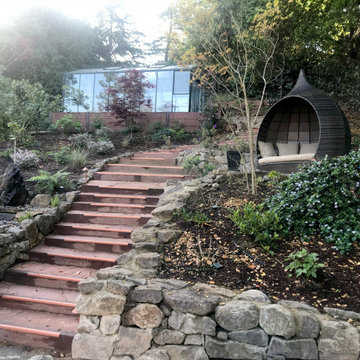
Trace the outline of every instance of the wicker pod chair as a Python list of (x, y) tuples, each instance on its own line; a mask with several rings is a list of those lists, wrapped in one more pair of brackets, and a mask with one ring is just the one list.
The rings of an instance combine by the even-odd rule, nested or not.
[(290, 173), (296, 171), (299, 165), (315, 159), (319, 160), (327, 156), (332, 157), (347, 154), (351, 147), (351, 138), (350, 129), (345, 115), (333, 99), (322, 91), (309, 84), (303, 70), (301, 70), (297, 81), (291, 92), (269, 109), (260, 126), (256, 143), (258, 154), (260, 154), (259, 169), (266, 171), (275, 170), (285, 173)]

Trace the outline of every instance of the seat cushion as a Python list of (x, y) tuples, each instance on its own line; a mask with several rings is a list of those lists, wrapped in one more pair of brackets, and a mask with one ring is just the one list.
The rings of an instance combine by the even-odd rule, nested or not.
[(319, 144), (317, 143), (301, 143), (300, 146), (300, 154), (312, 154), (316, 153), (317, 149)]
[(275, 156), (277, 155), (275, 151), (274, 144), (270, 142), (268, 142), (258, 141), (258, 144), (261, 156), (264, 158)]
[(295, 155), (299, 153), (298, 150), (298, 143), (296, 142), (292, 142), (288, 143), (276, 143), (276, 145), (278, 149), (279, 156)]
[(258, 162), (259, 164), (276, 163), (282, 162), (301, 161), (311, 161), (315, 157), (315, 153), (311, 154), (299, 154), (283, 156), (276, 156), (259, 159)]

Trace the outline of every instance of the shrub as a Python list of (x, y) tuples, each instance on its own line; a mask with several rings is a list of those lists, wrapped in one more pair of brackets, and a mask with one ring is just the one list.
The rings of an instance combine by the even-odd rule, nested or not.
[(96, 118), (91, 125), (91, 126), (95, 131), (102, 128), (104, 126), (103, 123), (102, 119), (100, 118)]
[(353, 242), (360, 239), (360, 152), (353, 151), (348, 155), (330, 159), (326, 158), (321, 161), (313, 162), (303, 168), (301, 172), (295, 173), (286, 180), (280, 183), (277, 194), (266, 200), (266, 207), (276, 213), (282, 225), (284, 236), (289, 232), (284, 229), (289, 229), (306, 241), (311, 235), (319, 233), (326, 240), (335, 244), (336, 248), (343, 254), (351, 249)]
[(166, 142), (169, 136), (170, 137), (172, 141), (178, 142), (183, 140), (187, 138), (189, 135), (185, 130), (183, 126), (183, 124), (179, 123), (175, 124), (172, 128), (168, 127), (163, 123), (159, 122), (155, 122), (157, 123), (152, 124), (149, 129), (150, 136), (152, 141), (159, 143), (166, 143)]
[(64, 115), (63, 117), (56, 121), (56, 126), (57, 130), (65, 134), (72, 134), (80, 132), (82, 130), (82, 126), (79, 120), (72, 115)]
[(204, 213), (198, 212), (194, 212), (196, 213), (189, 212), (184, 208), (182, 208), (179, 215), (185, 222), (193, 222), (197, 224), (202, 225), (209, 222), (209, 220), (208, 216)]
[(93, 140), (92, 137), (92, 135), (86, 132), (78, 134), (76, 134), (71, 136), (69, 139), (71, 142), (72, 146), (81, 149), (86, 149), (88, 148), (88, 144)]
[(187, 172), (197, 174), (201, 174), (199, 175), (204, 176), (206, 175), (213, 170), (215, 169), (214, 164), (207, 162), (202, 161), (199, 156), (194, 156), (194, 157), (186, 159), (183, 165), (183, 167)]
[(105, 126), (101, 128), (96, 130), (95, 135), (98, 140), (109, 140), (112, 138), (114, 131), (110, 128)]
[[(291, 261), (289, 265), (286, 266), (286, 271), (295, 272), (296, 277), (304, 276), (307, 278), (311, 277), (316, 278), (317, 276), (317, 271), (325, 266), (323, 263), (318, 263), (318, 253), (308, 253), (307, 249), (303, 249), (296, 252), (292, 252), (286, 259), (286, 261)], [(290, 273), (289, 276), (293, 275)]]
[(247, 202), (243, 208), (232, 212), (230, 218), (240, 233), (253, 237), (255, 241), (261, 243), (261, 245), (265, 247), (269, 246), (272, 247), (276, 246), (276, 242), (280, 239), (281, 226), (278, 218), (275, 212), (271, 210), (264, 210), (262, 205), (257, 205), (252, 202)]
[(16, 153), (10, 156), (15, 164), (19, 166), (21, 168), (26, 168), (37, 167), (38, 165), (39, 159), (36, 153), (26, 150), (17, 149)]
[(94, 141), (92, 141), (90, 142), (88, 148), (91, 153), (93, 153), (101, 155), (111, 154), (114, 150), (115, 149), (113, 144), (111, 141), (105, 140), (100, 140), (96, 142)]
[(140, 130), (139, 126), (135, 124), (128, 124), (127, 126), (120, 130), (120, 133), (123, 135), (131, 135), (135, 133), (138, 133)]
[(63, 148), (54, 154), (54, 160), (58, 163), (63, 165), (67, 165), (70, 161), (70, 156), (71, 150), (69, 147), (65, 147)]
[(67, 178), (70, 174), (69, 172), (65, 172), (62, 170), (60, 170), (56, 173), (52, 175), (52, 174), (44, 170), (40, 170), (38, 176), (34, 176), (26, 181), (32, 181), (36, 183), (36, 189), (39, 193), (43, 193), (52, 194), (56, 192), (60, 192), (72, 190), (74, 187), (72, 182)]
[(77, 171), (78, 171), (82, 170), (85, 166), (87, 161), (88, 153), (84, 150), (73, 150), (70, 154), (70, 164), (71, 168)]
[(57, 207), (59, 205), (60, 201), (59, 196), (55, 195), (57, 196), (51, 198), (50, 203), (51, 207)]

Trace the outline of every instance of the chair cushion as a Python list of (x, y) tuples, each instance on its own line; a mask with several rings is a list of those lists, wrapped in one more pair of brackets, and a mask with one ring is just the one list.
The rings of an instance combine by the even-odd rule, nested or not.
[(315, 157), (315, 153), (311, 154), (299, 154), (283, 156), (276, 156), (259, 159), (258, 162), (259, 164), (278, 163), (283, 162), (302, 161), (311, 161)]
[(263, 158), (275, 156), (277, 155), (275, 151), (275, 149), (273, 143), (269, 142), (258, 141), (259, 150), (262, 157)]
[(298, 154), (298, 143), (296, 142), (291, 142), (289, 143), (276, 143), (277, 149), (278, 147), (279, 156), (295, 155)]
[(316, 153), (316, 151), (318, 147), (319, 144), (317, 143), (301, 143), (300, 146), (300, 154), (312, 154)]

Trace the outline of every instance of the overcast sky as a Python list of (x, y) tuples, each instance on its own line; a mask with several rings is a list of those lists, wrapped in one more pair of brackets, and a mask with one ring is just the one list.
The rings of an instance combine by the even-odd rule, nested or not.
[(122, 11), (121, 16), (130, 15), (129, 19), (133, 22), (135, 28), (146, 35), (146, 41), (155, 39), (161, 35), (167, 30), (167, 26), (160, 18), (160, 14), (166, 10), (171, 5), (171, 0), (80, 0), (0, 0), (0, 23), (9, 22), (14, 17), (25, 9), (39, 6), (53, 9), (61, 12), (70, 17), (83, 20), (91, 24), (96, 16), (102, 8), (108, 5), (112, 5), (119, 4)]

